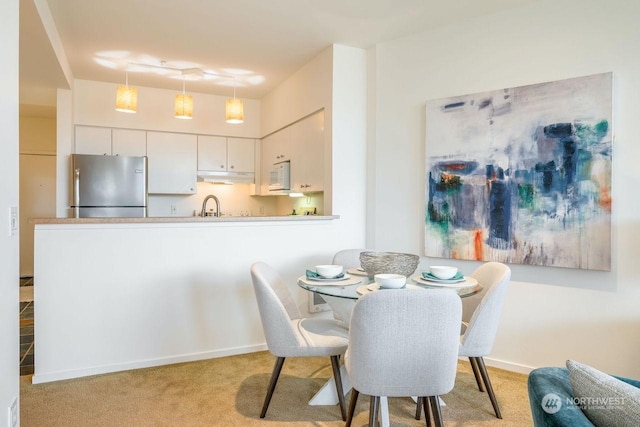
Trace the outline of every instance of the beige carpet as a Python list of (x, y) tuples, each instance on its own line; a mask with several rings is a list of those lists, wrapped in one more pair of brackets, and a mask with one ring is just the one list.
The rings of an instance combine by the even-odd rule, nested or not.
[[(306, 403), (331, 375), (330, 358), (293, 358), (286, 361), (266, 418), (261, 420), (259, 414), (275, 358), (267, 351), (252, 354), (115, 373), (36, 385), (31, 384), (31, 376), (21, 376), (21, 426), (219, 426), (343, 426), (337, 406), (310, 406)], [(443, 397), (447, 404), (442, 410), (445, 426), (532, 426), (527, 394), (525, 375), (489, 368), (489, 373), (501, 407), (503, 420), (496, 419), (486, 393), (479, 392), (468, 362), (460, 362), (455, 389)], [(391, 426), (424, 426), (424, 416), (421, 422), (414, 419), (415, 404), (408, 398), (389, 398)], [(353, 426), (368, 425), (368, 396), (360, 395)]]

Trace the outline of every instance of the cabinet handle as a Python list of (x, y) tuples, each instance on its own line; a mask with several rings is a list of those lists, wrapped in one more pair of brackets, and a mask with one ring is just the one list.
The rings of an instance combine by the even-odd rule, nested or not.
[(220, 165), (220, 168), (224, 168), (224, 165)]
[(230, 169), (234, 169), (234, 166), (232, 165), (231, 164)]

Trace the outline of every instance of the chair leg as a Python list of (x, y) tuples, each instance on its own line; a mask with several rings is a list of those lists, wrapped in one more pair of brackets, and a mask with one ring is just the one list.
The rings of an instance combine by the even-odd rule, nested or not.
[(260, 416), (260, 418), (264, 418), (265, 416), (277, 382), (283, 365), (286, 357), (278, 357), (276, 360), (269, 384), (267, 393)]
[(346, 422), (346, 427), (350, 427), (352, 422), (355, 409), (359, 394), (359, 392), (354, 388), (352, 388), (351, 393), (350, 406), (349, 404), (348, 414)]
[(333, 371), (334, 380), (336, 385), (336, 390), (337, 392), (342, 420), (345, 421), (346, 417), (345, 405), (343, 389), (341, 378), (339, 362), (339, 356), (331, 356), (331, 360)]
[(469, 359), (478, 387), (481, 392), (485, 391), (479, 372), (477, 358), (475, 357), (469, 357)]
[(376, 427), (377, 423), (379, 404), (380, 399), (379, 396), (371, 396), (370, 399), (370, 404), (369, 423), (369, 427)]
[[(434, 421), (435, 427), (443, 427), (443, 422), (440, 408), (439, 397), (437, 396), (429, 396), (430, 405), (432, 410)], [(426, 407), (426, 402), (425, 405)]]
[(425, 418), (425, 422), (427, 427), (431, 427), (431, 425), (432, 411), (429, 403), (430, 403), (427, 397), (421, 397), (420, 399), (422, 402), (424, 410)]
[(496, 418), (502, 419), (501, 413), (499, 407), (494, 391), (492, 387), (484, 361), (482, 357), (477, 358), (478, 367), (491, 402), (495, 412)]
[(418, 396), (417, 400), (415, 418), (416, 420), (420, 420), (421, 418), (422, 407), (423, 405), (422, 397)]

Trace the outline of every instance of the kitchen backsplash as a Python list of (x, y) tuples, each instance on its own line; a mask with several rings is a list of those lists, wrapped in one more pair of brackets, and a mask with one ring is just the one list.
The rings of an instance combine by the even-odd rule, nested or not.
[[(148, 217), (168, 217), (173, 216), (180, 217), (200, 215), (204, 198), (210, 194), (216, 195), (220, 202), (221, 216), (272, 216), (291, 215), (295, 209), (296, 214), (303, 214), (307, 212), (319, 214), (323, 214), (324, 208), (323, 193), (317, 193), (298, 198), (293, 198), (286, 196), (251, 196), (252, 184), (235, 184), (229, 185), (200, 182), (197, 185), (197, 194), (188, 196), (180, 195), (149, 195)], [(208, 200), (207, 211), (215, 210), (215, 200)]]

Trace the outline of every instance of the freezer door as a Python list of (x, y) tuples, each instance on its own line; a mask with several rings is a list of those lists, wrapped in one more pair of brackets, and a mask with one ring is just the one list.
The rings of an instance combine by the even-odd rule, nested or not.
[(108, 156), (92, 155), (72, 155), (72, 173), (74, 178), (72, 207), (147, 207), (147, 157)]
[(77, 207), (72, 209), (74, 218), (134, 218), (147, 217), (147, 207), (93, 207), (89, 208)]

